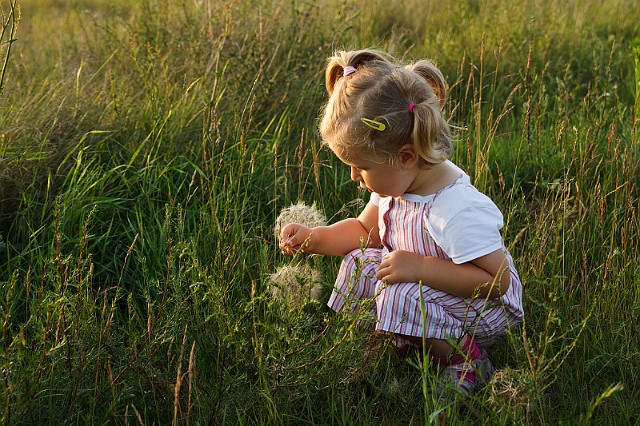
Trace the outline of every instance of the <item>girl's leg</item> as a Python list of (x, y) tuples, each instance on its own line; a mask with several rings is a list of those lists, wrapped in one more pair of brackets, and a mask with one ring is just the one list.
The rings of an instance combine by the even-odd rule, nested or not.
[(424, 347), (434, 361), (444, 366), (455, 350), (447, 341), (440, 339), (427, 338), (425, 339), (415, 336), (411, 336), (401, 335), (400, 337), (404, 340), (410, 342), (414, 346), (420, 348)]
[(459, 341), (456, 349), (445, 340), (437, 339), (424, 339), (414, 336), (401, 336), (405, 339), (419, 347), (425, 347), (433, 360), (443, 368), (440, 377), (440, 383), (438, 390), (439, 397), (444, 397), (448, 385), (466, 394), (472, 393), (481, 385), (485, 384), (493, 374), (494, 369), (484, 350), (479, 347), (471, 336), (466, 334)]
[[(376, 298), (378, 315), (377, 330), (394, 334), (400, 357), (407, 351), (405, 345), (423, 347), (442, 368), (441, 382), (448, 384), (440, 389), (453, 388), (469, 394), (490, 377), (493, 372), (493, 368), (485, 352), (477, 345), (488, 342), (504, 328), (500, 307), (488, 311), (484, 305), (472, 306), (474, 302), (459, 298), (425, 286), (420, 286), (414, 283), (400, 283), (381, 287), (380, 295)], [(450, 343), (452, 337), (457, 343)], [(425, 341), (421, 336), (429, 336)]]
[(332, 309), (337, 312), (346, 311), (351, 312), (357, 315), (369, 316), (369, 324), (375, 323), (376, 308), (373, 298), (376, 291), (376, 275), (381, 256), (381, 249), (357, 249), (347, 254), (344, 258), (337, 276), (333, 291), (327, 304)]

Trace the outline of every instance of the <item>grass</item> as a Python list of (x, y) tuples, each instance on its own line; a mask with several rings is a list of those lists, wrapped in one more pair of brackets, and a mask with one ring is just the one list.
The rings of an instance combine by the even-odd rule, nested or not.
[[(632, 49), (640, 13), (633, 1), (439, 2), (245, 1), (87, 1), (19, 0), (19, 14), (9, 15), (13, 2), (0, 1), (3, 16), (21, 17), (16, 34), (0, 39), (0, 60), (9, 57), (0, 94), (0, 380), (2, 423), (137, 423), (508, 424), (639, 424), (640, 303), (639, 164), (637, 65)], [(279, 211), (301, 200), (317, 206), (333, 221), (359, 212), (358, 193), (347, 172), (317, 139), (316, 120), (324, 98), (323, 63), (334, 48), (374, 46), (406, 58), (431, 57), (439, 64), (451, 86), (447, 109), (451, 122), (461, 127), (454, 160), (468, 171), (476, 185), (494, 199), (505, 215), (504, 233), (525, 285), (526, 321), (489, 350), (499, 372), (489, 386), (468, 400), (441, 404), (430, 397), (436, 374), (419, 355), (400, 361), (387, 342), (354, 327), (353, 319), (332, 315), (317, 301), (291, 306), (271, 298), (269, 276), (292, 261), (279, 256), (273, 230)], [(340, 259), (311, 257), (305, 260), (321, 272), (326, 299)]]

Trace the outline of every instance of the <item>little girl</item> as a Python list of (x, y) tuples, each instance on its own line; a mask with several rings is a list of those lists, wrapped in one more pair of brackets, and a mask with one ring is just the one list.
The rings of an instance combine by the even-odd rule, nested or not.
[(442, 113), (447, 86), (440, 71), (427, 59), (402, 67), (387, 55), (371, 50), (337, 52), (329, 61), (326, 71), (326, 86), (330, 95), (320, 126), (322, 140), (351, 171), (351, 179), (371, 193), (370, 201), (358, 217), (340, 221), (331, 225), (309, 228), (299, 224), (289, 224), (280, 231), (280, 247), (286, 256), (299, 252), (345, 256), (328, 304), (334, 311), (357, 310), (363, 300), (375, 298), (375, 329), (395, 337), (395, 344), (402, 349), (409, 345), (426, 348), (433, 359), (442, 366), (441, 383), (449, 383), (467, 395), (487, 381), (494, 371), (484, 348), (523, 318), (521, 282), (500, 233), (503, 223), (502, 214), (491, 200), (471, 185), (469, 176), (447, 159), (452, 155), (452, 138), (449, 126)]

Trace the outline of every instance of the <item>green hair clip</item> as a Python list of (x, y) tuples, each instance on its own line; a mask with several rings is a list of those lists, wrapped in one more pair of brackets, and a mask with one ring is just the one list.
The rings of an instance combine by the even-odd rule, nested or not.
[(383, 131), (386, 129), (386, 125), (383, 123), (363, 117), (362, 116), (361, 120), (364, 124), (373, 129), (379, 131)]

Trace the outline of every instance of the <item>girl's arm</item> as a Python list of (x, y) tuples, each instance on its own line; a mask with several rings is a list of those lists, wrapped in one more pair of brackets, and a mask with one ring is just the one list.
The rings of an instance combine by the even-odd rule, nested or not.
[(433, 288), (461, 297), (485, 298), (492, 299), (502, 296), (509, 288), (511, 279), (508, 263), (504, 251), (500, 249), (467, 263), (456, 264), (451, 261), (435, 257), (425, 256), (411, 252), (398, 250), (390, 253), (384, 257), (381, 263), (377, 277), (378, 279), (385, 280), (390, 284), (401, 282), (420, 282)]
[(358, 218), (351, 218), (340, 221), (328, 226), (323, 226), (311, 228), (295, 223), (284, 226), (280, 234), (280, 247), (283, 253), (289, 256), (301, 251), (307, 253), (339, 256), (344, 255), (351, 251), (360, 247), (362, 239), (367, 246), (380, 247), (379, 233), (377, 224), (378, 214), (378, 207), (372, 203), (368, 203)]

